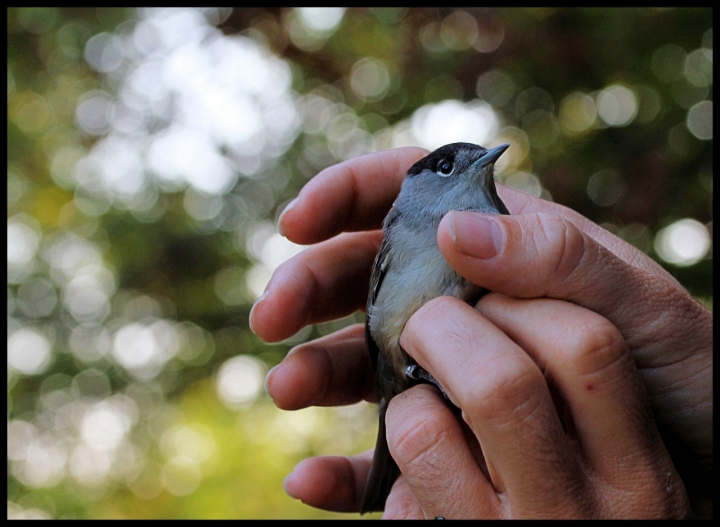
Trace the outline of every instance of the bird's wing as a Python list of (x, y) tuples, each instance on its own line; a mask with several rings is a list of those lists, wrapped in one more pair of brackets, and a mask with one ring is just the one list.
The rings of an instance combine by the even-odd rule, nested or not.
[(388, 233), (391, 226), (399, 219), (400, 215), (399, 211), (393, 207), (390, 211), (384, 222), (383, 229), (385, 236), (378, 253), (375, 259), (369, 285), (369, 292), (366, 311), (365, 332), (368, 350), (373, 368), (377, 370), (377, 365), (379, 349), (370, 332), (371, 308), (376, 302), (381, 286), (390, 266), (393, 252), (388, 239)]
[(493, 181), (489, 188), (487, 192), (489, 200), (498, 212), (499, 214), (510, 215), (509, 211), (504, 203), (497, 193), (496, 187), (494, 181)]

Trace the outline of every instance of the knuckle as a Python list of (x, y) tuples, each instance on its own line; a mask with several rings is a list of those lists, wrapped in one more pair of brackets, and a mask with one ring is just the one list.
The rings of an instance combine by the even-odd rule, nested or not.
[(587, 313), (578, 317), (570, 324), (558, 338), (558, 349), (565, 362), (581, 375), (588, 375), (606, 371), (619, 361), (629, 357), (627, 353), (627, 346), (621, 333), (610, 321), (593, 313)]
[(534, 245), (533, 249), (538, 254), (547, 253), (547, 247), (551, 248), (547, 261), (548, 271), (559, 280), (563, 280), (572, 276), (581, 264), (588, 256), (589, 251), (585, 236), (570, 222), (563, 218), (543, 213), (538, 213), (538, 228), (533, 230), (531, 241)]
[(475, 416), (484, 421), (490, 421), (501, 425), (509, 422), (526, 419), (536, 411), (542, 399), (541, 395), (546, 388), (546, 383), (541, 373), (534, 364), (523, 361), (494, 360), (487, 363), (487, 370), (477, 377), (483, 380), (465, 388), (461, 400), (463, 407), (471, 416)]

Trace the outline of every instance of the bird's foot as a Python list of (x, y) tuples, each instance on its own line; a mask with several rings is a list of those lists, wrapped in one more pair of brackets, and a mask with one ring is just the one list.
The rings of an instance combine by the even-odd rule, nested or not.
[(425, 382), (431, 384), (441, 391), (441, 393), (446, 400), (449, 400), (446, 393), (444, 389), (438, 381), (428, 372), (421, 367), (417, 365), (410, 365), (406, 367), (405, 373), (407, 377), (413, 380), (421, 382)]

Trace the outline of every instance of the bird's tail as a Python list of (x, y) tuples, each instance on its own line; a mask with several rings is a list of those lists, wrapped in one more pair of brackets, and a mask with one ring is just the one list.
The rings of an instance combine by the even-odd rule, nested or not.
[(382, 400), (379, 406), (379, 428), (372, 466), (367, 482), (360, 511), (362, 513), (384, 510), (386, 500), (394, 483), (400, 474), (400, 470), (390, 454), (386, 434), (385, 418), (388, 405), (388, 401)]

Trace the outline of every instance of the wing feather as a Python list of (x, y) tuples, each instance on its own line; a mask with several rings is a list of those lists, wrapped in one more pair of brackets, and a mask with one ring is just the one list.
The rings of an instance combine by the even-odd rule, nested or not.
[(377, 300), (382, 284), (387, 273), (391, 267), (392, 255), (393, 251), (388, 240), (388, 233), (391, 227), (400, 217), (399, 211), (393, 206), (384, 222), (383, 231), (385, 236), (374, 262), (373, 268), (370, 281), (370, 291), (368, 298), (366, 309), (365, 334), (368, 350), (373, 368), (377, 369), (379, 349), (370, 332), (371, 308)]

